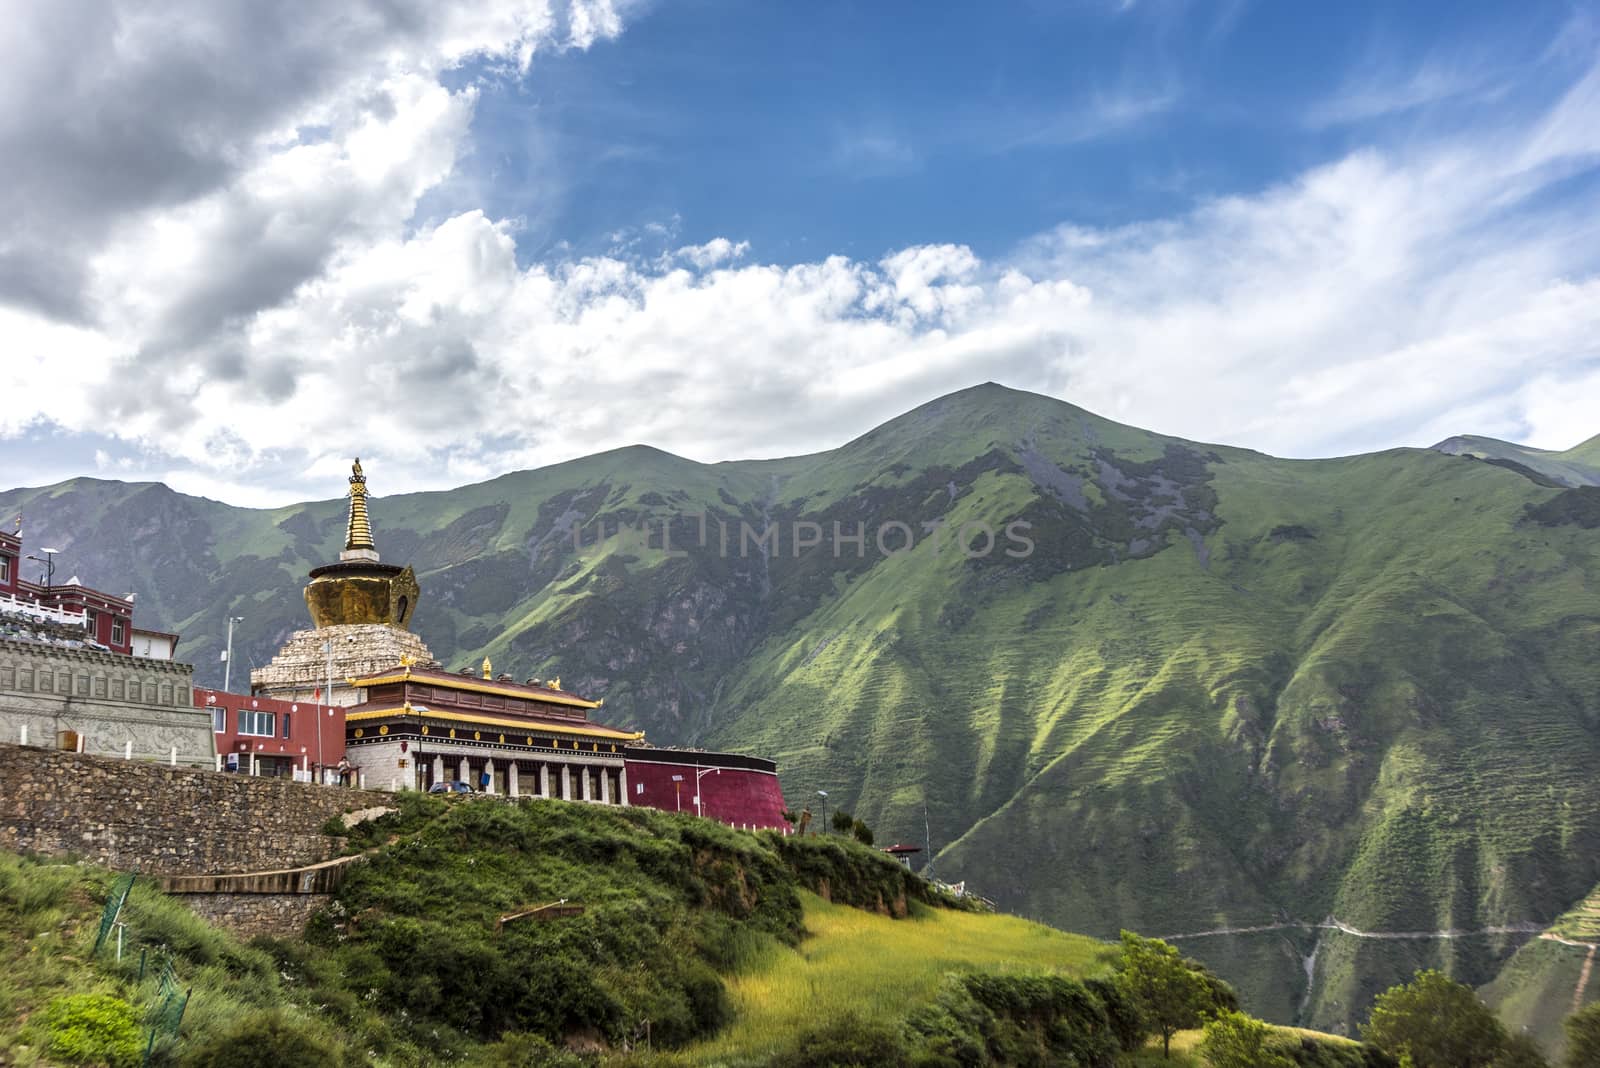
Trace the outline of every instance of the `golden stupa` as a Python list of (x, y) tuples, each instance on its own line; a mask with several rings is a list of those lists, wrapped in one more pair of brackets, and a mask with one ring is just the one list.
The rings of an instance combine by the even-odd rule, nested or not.
[(304, 594), (315, 628), (351, 624), (381, 624), (406, 630), (421, 591), (411, 567), (381, 563), (373, 538), (367, 507), (367, 482), (358, 457), (351, 468), (346, 546), (337, 562), (313, 569)]

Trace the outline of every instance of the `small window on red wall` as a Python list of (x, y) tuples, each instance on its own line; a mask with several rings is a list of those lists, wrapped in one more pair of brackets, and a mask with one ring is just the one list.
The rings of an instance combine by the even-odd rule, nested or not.
[(120, 645), (124, 643), (126, 638), (125, 621), (123, 618), (117, 617), (113, 619), (111, 631), (111, 643), (115, 645)]

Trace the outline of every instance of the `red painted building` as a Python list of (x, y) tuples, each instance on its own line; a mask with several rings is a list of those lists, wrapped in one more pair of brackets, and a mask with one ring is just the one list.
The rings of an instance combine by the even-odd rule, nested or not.
[(698, 814), (733, 826), (787, 830), (791, 827), (782, 817), (785, 807), (774, 760), (743, 755), (689, 750), (630, 747), (624, 750), (628, 788), (627, 804)]
[[(67, 623), (84, 626), (83, 639), (112, 652), (129, 655), (133, 652), (133, 604), (131, 600), (97, 591), (75, 582), (56, 584), (47, 570), (43, 583), (35, 583), (22, 578), (22, 567), (33, 558), (23, 555), (21, 538), (15, 533), (0, 532), (0, 612), (8, 610), (23, 616), (30, 616), (56, 624)], [(47, 569), (51, 566), (47, 560), (38, 562)]]
[(345, 755), (345, 709), (312, 702), (296, 702), (195, 688), (194, 705), (211, 710), (220, 770), (271, 777), (295, 777), (314, 782), (320, 769), (327, 769), (322, 779), (336, 784)]

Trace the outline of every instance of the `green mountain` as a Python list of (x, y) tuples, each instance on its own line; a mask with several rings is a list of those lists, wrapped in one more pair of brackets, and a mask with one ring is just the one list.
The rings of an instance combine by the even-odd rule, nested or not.
[[(1489, 460), (1425, 449), (1302, 462), (1142, 432), (1048, 398), (985, 385), (929, 403), (835, 450), (799, 458), (704, 465), (638, 446), (450, 491), (373, 500), (378, 545), (386, 560), (412, 562), (424, 588), (416, 629), (452, 668), (481, 660), (606, 698), (607, 718), (647, 729), (652, 739), (772, 754), (796, 804), (823, 790), (891, 838), (934, 842), (936, 875), (967, 882), (1008, 909), (1091, 934), (1203, 935), (1179, 943), (1237, 983), (1250, 1009), (1275, 1021), (1348, 1031), (1378, 991), (1426, 964), (1493, 988), (1511, 1018), (1546, 973), (1511, 955), (1600, 884), (1600, 486), (1566, 486), (1528, 450)], [(341, 500), (256, 512), (182, 496), (160, 486), (78, 481), (0, 495), (0, 514), (24, 513), (29, 544), (57, 543), (63, 568), (105, 588), (139, 590), (139, 621), (178, 630), (202, 680), (216, 682), (224, 617), (242, 614), (234, 662), (259, 665), (306, 616), (298, 594), (308, 567), (333, 558), (344, 532)], [(1593, 442), (1556, 456), (1566, 471), (1598, 462)]]
[(1492, 438), (1475, 436), (1459, 436), (1450, 438), (1432, 447), (1436, 450), (1451, 455), (1469, 456), (1540, 475), (1559, 486), (1568, 487), (1600, 485), (1600, 434), (1569, 450), (1557, 451), (1536, 449)]

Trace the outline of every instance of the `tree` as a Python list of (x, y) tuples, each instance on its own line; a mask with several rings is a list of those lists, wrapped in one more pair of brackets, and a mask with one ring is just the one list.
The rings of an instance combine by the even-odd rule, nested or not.
[(1138, 1008), (1149, 1030), (1162, 1036), (1164, 1057), (1170, 1058), (1170, 1040), (1178, 1030), (1200, 1026), (1200, 1012), (1207, 1007), (1209, 988), (1202, 977), (1185, 965), (1177, 950), (1163, 941), (1143, 938), (1132, 932), (1122, 931), (1122, 956), (1119, 966), (1118, 983)]
[(852, 831), (855, 838), (862, 843), (869, 846), (873, 845), (874, 839), (874, 835), (868, 826), (860, 819), (853, 820)]
[(832, 826), (835, 831), (842, 834), (848, 834), (852, 831), (855, 821), (853, 814), (839, 808), (832, 816)]
[(1600, 1068), (1600, 1002), (1596, 1002), (1569, 1016), (1564, 1022), (1568, 1046), (1566, 1064), (1572, 1068)]
[(1377, 996), (1368, 1023), (1362, 1028), (1364, 1039), (1395, 1057), (1409, 1054), (1417, 1068), (1489, 1068), (1506, 1049), (1509, 1037), (1492, 1012), (1469, 987), (1455, 982), (1436, 970), (1419, 971), (1409, 984), (1398, 985)]
[(1198, 1048), (1199, 1055), (1213, 1068), (1293, 1068), (1294, 1062), (1282, 1053), (1266, 1048), (1272, 1030), (1265, 1024), (1236, 1011), (1224, 1011), (1205, 1024), (1203, 1038)]

